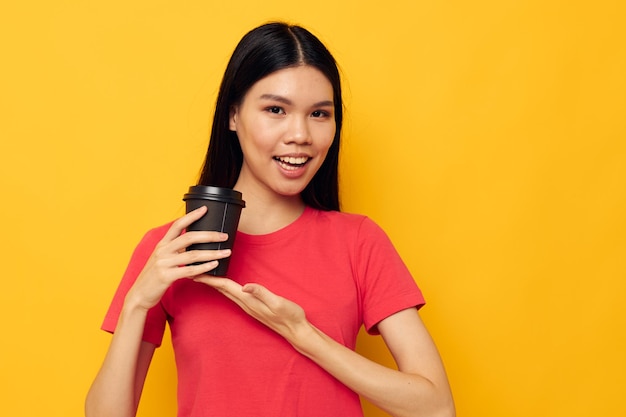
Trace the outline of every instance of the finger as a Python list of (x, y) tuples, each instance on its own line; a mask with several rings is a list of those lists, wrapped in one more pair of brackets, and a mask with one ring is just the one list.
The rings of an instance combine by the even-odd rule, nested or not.
[(242, 289), (243, 292), (250, 294), (260, 301), (265, 305), (272, 311), (276, 311), (279, 304), (280, 298), (275, 294), (262, 285), (255, 283), (248, 283), (243, 286)]
[(263, 286), (259, 284), (253, 283), (247, 283), (249, 284), (245, 284), (242, 288), (242, 291), (249, 293), (260, 299), (266, 298), (268, 294), (273, 294), (268, 289)]
[(192, 232), (187, 232), (177, 237), (167, 245), (172, 252), (181, 252), (191, 245), (194, 244), (204, 243), (221, 242), (228, 240), (228, 234), (216, 231), (190, 231)]
[(167, 242), (171, 241), (180, 235), (181, 235), (182, 231), (194, 222), (199, 219), (206, 214), (207, 208), (206, 206), (202, 206), (188, 213), (174, 221), (167, 232), (162, 240)]
[(218, 260), (226, 258), (230, 256), (232, 252), (230, 249), (210, 250), (202, 250), (195, 250), (187, 251), (182, 253), (172, 258), (177, 258), (173, 265), (185, 265), (205, 262), (209, 261)]
[(185, 251), (177, 253), (171, 256), (162, 258), (157, 261), (156, 265), (161, 268), (166, 269), (170, 269), (172, 268), (177, 269), (184, 266), (216, 261), (229, 257), (232, 253), (230, 249), (223, 249), (221, 250), (197, 250), (185, 252)]
[(174, 280), (182, 278), (192, 278), (200, 276), (207, 276), (203, 274), (205, 274), (216, 268), (219, 264), (218, 260), (214, 260), (194, 265), (189, 265), (183, 266), (176, 268), (171, 269), (171, 278)]
[(217, 261), (218, 263), (210, 269), (214, 269), (219, 263), (219, 260), (226, 258), (231, 255), (231, 249), (223, 249), (221, 250), (200, 250), (178, 253), (174, 255), (160, 259), (156, 263), (157, 267), (165, 271), (167, 275), (174, 279), (185, 277), (194, 276), (206, 272), (205, 270), (198, 272), (191, 273), (184, 269), (183, 268), (204, 264), (210, 262)]
[(250, 312), (249, 304), (252, 303), (256, 305), (262, 304), (262, 302), (247, 294), (242, 291), (243, 286), (229, 278), (211, 276), (207, 276), (197, 277), (193, 279), (196, 281), (201, 282), (212, 287), (233, 301), (246, 311)]
[(231, 279), (222, 277), (206, 276), (202, 277), (198, 277), (193, 280), (201, 282), (212, 287), (221, 292), (226, 293), (232, 293), (230, 294), (240, 293), (242, 286)]

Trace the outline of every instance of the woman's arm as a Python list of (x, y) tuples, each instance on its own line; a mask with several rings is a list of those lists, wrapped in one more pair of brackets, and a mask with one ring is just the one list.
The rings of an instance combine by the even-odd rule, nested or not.
[[(201, 276), (217, 266), (217, 260), (231, 255), (229, 250), (203, 250), (185, 251), (188, 246), (195, 243), (217, 242), (227, 240), (227, 235), (216, 232), (194, 232), (182, 233), (185, 228), (206, 213), (206, 207), (201, 207), (175, 221), (154, 250), (126, 296), (110, 346), (103, 363), (87, 395), (85, 406), (86, 417), (131, 417), (135, 416), (147, 372), (155, 349), (155, 345), (142, 341), (148, 311), (159, 302), (164, 293), (174, 281), (188, 277)], [(189, 265), (197, 262), (205, 262), (198, 265)]]
[(301, 307), (294, 303), (272, 293), (263, 286), (255, 284), (240, 285), (230, 279), (204, 276), (195, 280), (212, 286), (235, 302), (250, 315), (281, 335), (293, 345), (295, 349), (312, 360), (348, 387), (395, 417), (417, 417), (421, 416), (438, 417), (451, 417), (455, 415), (454, 406), (444, 367), (434, 344), (415, 309), (403, 310), (381, 321), (377, 326), (398, 365), (398, 370), (389, 369), (362, 356), (332, 339), (308, 322)]
[(130, 307), (122, 310), (112, 341), (104, 361), (87, 395), (85, 406), (85, 416), (90, 417), (131, 417), (135, 416), (147, 372), (155, 349), (155, 345), (141, 340), (143, 332), (147, 311)]
[(304, 327), (301, 335), (295, 338), (293, 343), (295, 348), (321, 366), (347, 386), (390, 414), (397, 417), (406, 416), (441, 416), (449, 417), (455, 415), (454, 406), (443, 364), (432, 340), (415, 309), (408, 309), (397, 313), (383, 320), (378, 326), (380, 331), (398, 366), (398, 370), (390, 369), (365, 358), (335, 341), (311, 325)]

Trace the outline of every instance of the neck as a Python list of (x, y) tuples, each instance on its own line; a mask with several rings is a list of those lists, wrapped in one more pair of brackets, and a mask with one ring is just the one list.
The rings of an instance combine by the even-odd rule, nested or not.
[(305, 205), (299, 195), (295, 196), (266, 195), (262, 195), (244, 187), (238, 187), (238, 183), (234, 188), (238, 191), (242, 192), (246, 205), (242, 212), (238, 228), (239, 231), (249, 234), (267, 234), (278, 230), (290, 224), (298, 218), (304, 211)]

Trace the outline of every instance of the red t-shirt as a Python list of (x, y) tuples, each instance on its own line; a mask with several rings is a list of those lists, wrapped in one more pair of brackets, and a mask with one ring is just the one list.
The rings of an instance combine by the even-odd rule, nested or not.
[[(183, 417), (275, 417), (279, 416), (318, 417), (362, 417), (362, 413), (358, 396), (310, 360), (300, 354), (280, 336), (249, 316), (230, 300), (206, 285), (181, 278), (167, 290), (160, 303), (150, 311), (145, 327), (144, 340), (160, 345), (166, 321), (170, 326), (178, 373), (178, 416)], [(266, 235), (250, 235), (238, 232), (229, 269), (229, 278), (241, 283), (255, 282), (264, 285), (271, 291), (301, 305), (311, 323), (341, 344), (354, 349), (358, 332), (362, 324), (371, 333), (376, 333), (376, 323), (402, 309), (423, 306), (424, 300), (420, 291), (385, 233), (367, 217), (331, 211), (319, 211), (308, 207), (296, 221), (284, 228)], [(135, 251), (102, 326), (104, 330), (113, 332), (126, 294), (169, 225), (148, 232)]]

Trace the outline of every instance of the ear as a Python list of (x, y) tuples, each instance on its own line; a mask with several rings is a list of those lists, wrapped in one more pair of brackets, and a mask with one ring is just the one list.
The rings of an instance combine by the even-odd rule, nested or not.
[(234, 105), (230, 107), (229, 116), (229, 129), (232, 131), (236, 131), (236, 123), (237, 119), (238, 107)]

